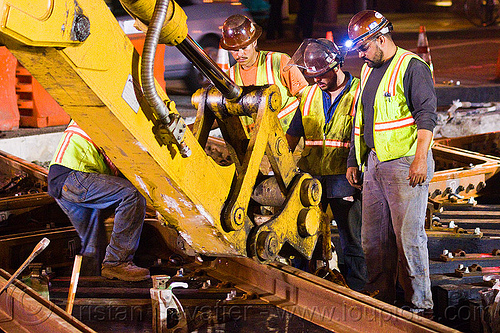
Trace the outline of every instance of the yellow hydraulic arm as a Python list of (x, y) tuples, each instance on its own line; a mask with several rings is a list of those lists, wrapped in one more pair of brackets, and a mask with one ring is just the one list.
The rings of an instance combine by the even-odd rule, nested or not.
[[(154, 105), (155, 96), (149, 99), (141, 74), (141, 59), (103, 0), (0, 0), (0, 43), (6, 46), (67, 112), (109, 156), (122, 172), (143, 194), (154, 207), (197, 253), (213, 256), (249, 256), (261, 261), (273, 260), (286, 243), (309, 259), (323, 229), (320, 224), (322, 214), (318, 207), (322, 188), (312, 177), (297, 170), (276, 117), (280, 104), (279, 90), (274, 86), (242, 90), (227, 83), (228, 77), (217, 72), (210, 78), (223, 94), (213, 88), (199, 91), (194, 99), (199, 111), (194, 135), (186, 126), (166, 93), (153, 81), (160, 105)], [(161, 43), (183, 46), (191, 40), (187, 33), (186, 17), (181, 8), (172, 1), (166, 1), (168, 6), (161, 29), (156, 32)], [(215, 119), (219, 124), (236, 163), (228, 166), (219, 166), (204, 151), (208, 128)], [(154, 19), (156, 0), (122, 0), (123, 7), (146, 26)], [(251, 197), (257, 187), (261, 190), (278, 191), (281, 199), (277, 204), (257, 203)], [(256, 122), (255, 131), (250, 137), (242, 127), (238, 115), (254, 115)], [(270, 160), (274, 175), (274, 181), (258, 171), (264, 155)], [(195, 63), (200, 59), (194, 54), (191, 60)], [(268, 215), (257, 222), (256, 216)], [(191, 53), (188, 46), (184, 53)]]

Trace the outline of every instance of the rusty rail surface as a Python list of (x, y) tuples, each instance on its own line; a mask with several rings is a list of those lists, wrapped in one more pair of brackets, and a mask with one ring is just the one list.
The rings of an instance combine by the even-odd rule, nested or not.
[(486, 182), (491, 178), (500, 172), (500, 157), (490, 156), (476, 152), (465, 150), (460, 148), (447, 146), (437, 143), (433, 147), (433, 152), (436, 163), (436, 171), (429, 185), (429, 199), (436, 202), (466, 203), (470, 198), (477, 197), (486, 186)]
[(47, 181), (48, 170), (42, 167), (32, 163), (26, 161), (20, 158), (0, 150), (0, 170), (4, 173), (13, 173), (17, 171), (25, 172), (37, 180), (46, 185)]
[(365, 332), (460, 332), (396, 307), (367, 296), (287, 265), (276, 263), (264, 265), (247, 258), (221, 258), (209, 263), (205, 269), (207, 274), (222, 281), (232, 281), (237, 289), (249, 294), (257, 294), (260, 299), (324, 328), (338, 333)]
[[(0, 330), (7, 332), (73, 332), (96, 333), (96, 332), (79, 321), (51, 302), (43, 298), (30, 288), (17, 280), (0, 297)], [(0, 285), (4, 285), (11, 275), (0, 269)]]
[[(496, 189), (500, 183), (500, 131), (453, 138), (444, 138), (436, 140), (433, 150), (437, 152), (436, 165), (436, 173), (433, 182), (441, 182), (446, 181), (452, 186), (444, 186), (444, 190), (448, 192), (452, 192), (452, 203), (457, 199), (453, 193), (458, 192), (458, 194), (464, 197), (462, 201), (474, 196), (499, 196)], [(461, 178), (460, 183), (454, 179)], [(429, 192), (431, 198), (433, 192)]]

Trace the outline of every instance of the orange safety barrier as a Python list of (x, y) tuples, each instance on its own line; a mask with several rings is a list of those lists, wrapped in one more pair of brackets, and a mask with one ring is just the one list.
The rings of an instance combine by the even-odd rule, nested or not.
[(4, 47), (0, 47), (0, 131), (5, 131), (14, 130), (19, 128), (20, 117), (17, 105), (17, 98), (15, 90), (16, 76), (16, 69), (17, 59)]
[(500, 48), (499, 51), (496, 67), (496, 73), (495, 82), (500, 82)]
[(17, 63), (17, 67), (16, 71), (17, 81), (15, 88), (18, 98), (17, 104), (20, 117), (20, 127), (35, 127), (39, 128), (43, 127), (52, 126), (65, 125), (69, 123), (70, 117), (62, 108), (47, 92), (40, 84), (20, 63)]
[[(165, 44), (158, 44), (156, 50), (155, 58), (154, 63), (154, 77), (165, 91), (166, 83), (164, 77), (164, 73), (165, 69), (164, 64), (164, 60)], [(142, 54), (146, 34), (142, 33), (138, 33), (136, 34), (131, 34), (127, 35), (136, 49), (141, 56)]]

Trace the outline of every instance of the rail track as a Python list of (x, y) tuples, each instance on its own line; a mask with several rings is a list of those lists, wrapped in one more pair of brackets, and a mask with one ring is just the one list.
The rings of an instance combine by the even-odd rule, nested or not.
[[(280, 309), (289, 314), (314, 324), (325, 331), (344, 332), (384, 332), (455, 332), (456, 330), (399, 308), (382, 302), (329, 281), (278, 262), (266, 266), (246, 258), (218, 258), (203, 263), (194, 262), (185, 265), (187, 274), (182, 278), (190, 283), (190, 291), (179, 291), (179, 298), (197, 295), (192, 302), (201, 302), (202, 296), (210, 294), (210, 298), (217, 298), (217, 304), (245, 306), (256, 302)], [(500, 132), (471, 138), (438, 140), (433, 148), (436, 161), (437, 171), (430, 188), (429, 199), (428, 230), (430, 242), (433, 237), (443, 239), (454, 232), (443, 227), (443, 223), (449, 224), (452, 218), (465, 229), (466, 233), (454, 235), (456, 239), (466, 240), (467, 244), (477, 244), (485, 239), (498, 237), (498, 206), (481, 204), (475, 207), (474, 198), (489, 195), (495, 201), (498, 196), (496, 192), (500, 168), (500, 159), (497, 155), (500, 144)], [(68, 241), (67, 232), (74, 240), (75, 234), (71, 227), (49, 222), (37, 225), (37, 229), (16, 231), (17, 227), (24, 223), (9, 226), (9, 216), (19, 213), (33, 212), (54, 203), (44, 192), (46, 185), (46, 170), (6, 154), (0, 154), (0, 170), (8, 175), (5, 184), (11, 179), (20, 176), (31, 179), (30, 189), (0, 199), (0, 211), (7, 214), (0, 237), (2, 253), (1, 265), (12, 271), (23, 257), (22, 251), (16, 252), (24, 244), (35, 242), (51, 232), (64, 242)], [(9, 332), (15, 325), (27, 332), (56, 331), (81, 332), (94, 332), (91, 328), (62, 311), (61, 307), (40, 297), (33, 290), (17, 281), (0, 298), (0, 328)], [(211, 138), (204, 149), (220, 164), (231, 164), (231, 159), (223, 140)], [(86, 298), (77, 299), (75, 305), (84, 306), (87, 301), (91, 304), (110, 304), (110, 299)], [(491, 225), (483, 230), (481, 235), (474, 235), (470, 230), (488, 221)], [(138, 294), (146, 297), (141, 304), (150, 304), (148, 298), (150, 285), (145, 285)], [(10, 277), (6, 271), (0, 271), (0, 285)], [(62, 250), (71, 257), (73, 249), (67, 244)], [(236, 291), (231, 297), (222, 297), (229, 288)], [(467, 209), (445, 209), (460, 204)], [(441, 217), (441, 225), (434, 224), (436, 215)], [(217, 281), (217, 285), (206, 284), (209, 279)], [(429, 250), (435, 254), (439, 251), (438, 247)], [(106, 283), (98, 278), (93, 283)], [(108, 290), (113, 287), (105, 286), (103, 290)], [(95, 292), (101, 289), (90, 287)], [(65, 258), (69, 265), (72, 260)], [(62, 263), (64, 258), (57, 258)]]

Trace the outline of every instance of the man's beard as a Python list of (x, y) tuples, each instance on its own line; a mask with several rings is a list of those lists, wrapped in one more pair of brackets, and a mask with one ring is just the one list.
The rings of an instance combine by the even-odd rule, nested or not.
[(377, 47), (373, 60), (370, 60), (365, 58), (365, 62), (366, 62), (368, 67), (373, 68), (378, 68), (382, 66), (384, 62), (383, 59), (382, 61), (384, 55), (382, 50), (377, 46)]

